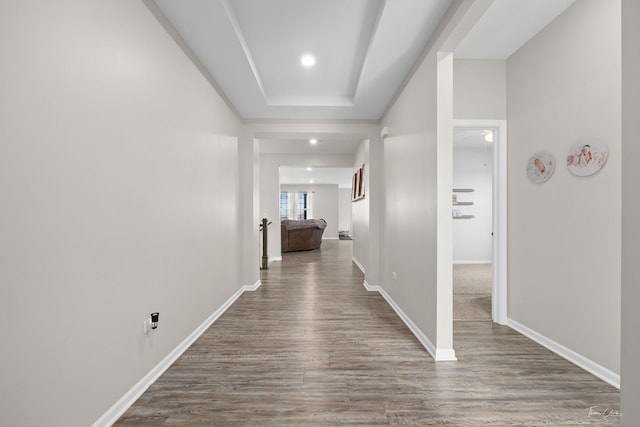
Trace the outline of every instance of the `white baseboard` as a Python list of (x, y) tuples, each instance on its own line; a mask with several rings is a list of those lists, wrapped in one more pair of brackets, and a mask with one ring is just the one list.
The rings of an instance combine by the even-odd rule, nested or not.
[(201, 336), (245, 291), (256, 291), (260, 286), (262, 281), (258, 280), (254, 285), (245, 285), (233, 295), (195, 330), (150, 371), (109, 409), (98, 420), (93, 423), (92, 427), (107, 427), (112, 426), (159, 377)]
[(252, 285), (247, 285), (243, 286), (243, 291), (248, 291), (252, 292), (257, 290), (261, 285), (262, 284), (261, 280), (258, 280), (257, 282)]
[(270, 257), (268, 261), (269, 264), (276, 261), (281, 262), (282, 260), (282, 256), (279, 256), (275, 257)]
[(455, 260), (451, 263), (456, 264), (492, 264), (492, 260)]
[(338, 237), (322, 237), (322, 240), (337, 240), (340, 238)]
[(364, 266), (362, 266), (358, 260), (354, 257), (352, 257), (352, 260), (355, 265), (361, 270), (363, 274), (366, 274)]
[(435, 361), (453, 361), (457, 360), (454, 349), (437, 349), (424, 333), (420, 330), (410, 318), (395, 302), (386, 292), (382, 287), (369, 285), (366, 280), (362, 283), (367, 291), (377, 292), (384, 298), (414, 335)]
[(620, 389), (620, 375), (602, 366), (591, 360), (531, 329), (512, 319), (508, 318), (507, 325), (518, 332), (550, 350), (560, 356), (585, 370), (613, 386)]
[(375, 286), (369, 285), (365, 278), (365, 280), (363, 281), (363, 285), (367, 291), (372, 292), (379, 292), (381, 291), (381, 287), (379, 286)]

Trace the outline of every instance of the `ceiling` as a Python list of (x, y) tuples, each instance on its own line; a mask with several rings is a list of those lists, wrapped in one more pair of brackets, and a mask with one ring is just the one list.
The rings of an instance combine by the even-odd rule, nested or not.
[[(450, 4), (451, 0), (182, 0), (155, 0), (156, 3), (241, 115), (245, 118), (316, 119), (379, 119), (389, 102), (408, 73)], [(317, 61), (313, 68), (305, 68), (300, 63), (300, 56), (306, 53), (314, 55)]]
[[(417, 61), (453, 0), (152, 0), (156, 4), (229, 101), (244, 119), (318, 119), (379, 120)], [(457, 57), (505, 59), (576, 0), (495, 0), (484, 16), (455, 52)], [(299, 62), (302, 54), (311, 54), (317, 59), (314, 67), (306, 68)]]
[(351, 156), (355, 153), (362, 141), (362, 137), (357, 135), (329, 134), (324, 133), (315, 145), (310, 144), (309, 140), (298, 135), (273, 139), (259, 139), (260, 154), (289, 154), (304, 155), (308, 157), (311, 167), (280, 167), (280, 184), (336, 184), (341, 188), (351, 188), (353, 168), (323, 167), (316, 167), (312, 162), (316, 155), (347, 155)]
[[(176, 33), (225, 97), (243, 119), (334, 120), (380, 120), (416, 63), (453, 0), (145, 0), (165, 16), (172, 33)], [(487, 11), (454, 52), (455, 58), (506, 59), (576, 0), (494, 0)], [(354, 154), (362, 138), (354, 135), (322, 135), (320, 143), (314, 146), (308, 143), (308, 135), (289, 134), (260, 139), (260, 153), (315, 154)], [(339, 168), (314, 169), (312, 174), (304, 168), (296, 171), (289, 168), (281, 172), (283, 183), (307, 183), (315, 173), (314, 183), (344, 183), (352, 171)], [(316, 60), (315, 66), (306, 69), (299, 61), (303, 54), (312, 54)], [(467, 135), (469, 145), (474, 135)]]
[[(361, 141), (357, 139), (343, 140), (339, 142), (328, 140), (319, 141), (317, 145), (311, 146), (307, 140), (297, 140), (265, 139), (260, 141), (260, 152), (264, 154), (311, 154), (351, 154), (355, 152)], [(280, 184), (336, 184), (341, 188), (351, 188), (353, 168), (313, 167), (283, 167), (279, 169)], [(485, 135), (493, 130), (488, 129), (463, 127), (453, 129), (453, 140), (454, 148), (461, 149), (492, 149), (493, 144), (486, 139)]]
[(362, 141), (362, 137), (355, 135), (333, 134), (323, 133), (315, 146), (309, 143), (309, 138), (302, 138), (299, 136), (288, 136), (284, 135), (280, 138), (274, 139), (259, 139), (260, 154), (304, 154), (313, 155), (336, 154), (346, 154), (350, 155), (354, 154)]
[(485, 13), (480, 20), (457, 47), (455, 53), (456, 58), (479, 59), (506, 59), (521, 47), (565, 10), (575, 2), (575, 0), (496, 0)]
[(322, 184), (338, 184), (338, 188), (352, 188), (352, 178), (353, 172), (351, 168), (340, 168), (320, 167), (306, 168), (280, 167), (280, 184), (311, 184), (315, 185)]

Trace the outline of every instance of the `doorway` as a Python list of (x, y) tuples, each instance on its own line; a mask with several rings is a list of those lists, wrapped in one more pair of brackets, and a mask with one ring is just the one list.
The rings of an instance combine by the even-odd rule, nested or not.
[(506, 122), (493, 120), (455, 120), (454, 126), (452, 211), (453, 283), (454, 320), (491, 320), (500, 324), (507, 324), (506, 247)]
[(493, 129), (467, 128), (455, 128), (453, 134), (453, 178), (452, 206), (453, 312), (453, 321), (490, 321), (492, 317), (491, 307), (492, 281), (492, 214)]

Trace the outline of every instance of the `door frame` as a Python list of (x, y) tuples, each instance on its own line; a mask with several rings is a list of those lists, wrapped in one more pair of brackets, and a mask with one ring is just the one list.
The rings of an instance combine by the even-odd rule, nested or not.
[(453, 120), (453, 128), (477, 128), (494, 130), (493, 157), (492, 184), (492, 222), (493, 234), (492, 257), (492, 321), (506, 326), (508, 318), (508, 294), (507, 271), (507, 148), (507, 120)]

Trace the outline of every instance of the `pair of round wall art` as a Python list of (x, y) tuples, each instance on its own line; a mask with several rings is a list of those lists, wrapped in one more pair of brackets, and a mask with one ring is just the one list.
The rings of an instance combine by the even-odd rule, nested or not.
[[(597, 172), (606, 164), (609, 152), (607, 144), (596, 139), (590, 138), (586, 138), (579, 141), (569, 148), (567, 155), (566, 162), (568, 170), (574, 175), (582, 177), (593, 175)], [(530, 158), (527, 165), (527, 175), (533, 183), (542, 183), (548, 180), (552, 175), (555, 170), (556, 162), (552, 153), (542, 150), (533, 154)]]

